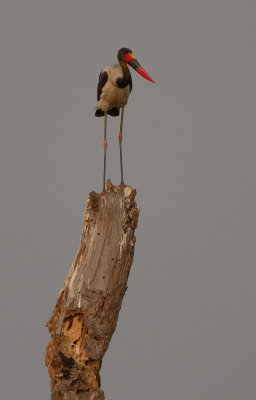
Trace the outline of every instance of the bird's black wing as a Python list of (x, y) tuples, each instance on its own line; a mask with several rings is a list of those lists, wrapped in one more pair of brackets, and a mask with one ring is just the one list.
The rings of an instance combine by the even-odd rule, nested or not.
[(97, 90), (97, 101), (101, 100), (100, 99), (101, 93), (102, 93), (102, 89), (106, 83), (108, 79), (108, 74), (105, 70), (104, 72), (101, 72), (99, 76), (99, 80)]

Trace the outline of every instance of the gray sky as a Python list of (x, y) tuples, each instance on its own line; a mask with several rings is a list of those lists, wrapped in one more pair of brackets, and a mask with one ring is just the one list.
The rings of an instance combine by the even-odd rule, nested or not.
[[(138, 190), (137, 200), (141, 209), (134, 262), (117, 328), (103, 363), (102, 386), (107, 399), (120, 400), (140, 399), (209, 400), (255, 400), (256, 344), (255, 304), (256, 254), (256, 201), (255, 72), (256, 0), (117, 0), (100, 1), (34, 0), (0, 0), (0, 103), (1, 138), (0, 157), (1, 210), (1, 277), (0, 281), (1, 349), (0, 383), (2, 400), (50, 399), (48, 371), (44, 365), (44, 352), (50, 336), (44, 325), (51, 315), (60, 289), (77, 251), (86, 201), (90, 190), (101, 191), (103, 156), (103, 119), (93, 117), (98, 75), (103, 66), (116, 62), (117, 49), (124, 46), (130, 47), (142, 65), (157, 82), (154, 86), (132, 70), (134, 88), (125, 111), (123, 148), (125, 182)], [(118, 143), (119, 118), (109, 118), (107, 174), (116, 185), (120, 182)]]

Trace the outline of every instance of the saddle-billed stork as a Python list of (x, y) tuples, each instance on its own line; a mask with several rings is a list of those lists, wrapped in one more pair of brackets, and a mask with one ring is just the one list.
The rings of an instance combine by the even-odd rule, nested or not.
[(105, 194), (106, 161), (107, 141), (106, 135), (107, 131), (107, 114), (114, 116), (119, 116), (120, 110), (121, 107), (121, 116), (119, 138), (120, 157), (121, 177), (121, 182), (120, 186), (124, 186), (122, 155), (122, 133), (123, 123), (124, 107), (127, 103), (129, 95), (132, 90), (132, 78), (129, 70), (128, 65), (135, 69), (137, 72), (145, 78), (154, 83), (154, 81), (143, 68), (136, 59), (129, 48), (121, 48), (118, 52), (117, 57), (120, 64), (114, 64), (104, 68), (99, 75), (99, 80), (97, 90), (97, 99), (98, 101), (95, 107), (95, 116), (99, 117), (104, 116), (104, 160), (103, 183), (103, 187), (102, 194)]

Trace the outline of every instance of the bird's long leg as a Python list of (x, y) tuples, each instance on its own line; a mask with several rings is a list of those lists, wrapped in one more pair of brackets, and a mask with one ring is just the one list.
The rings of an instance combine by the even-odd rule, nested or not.
[(104, 163), (103, 180), (103, 187), (102, 194), (104, 194), (106, 193), (105, 189), (106, 171), (106, 162), (107, 144), (107, 140), (106, 136), (107, 130), (107, 112), (105, 112), (104, 121)]
[(121, 175), (121, 184), (119, 185), (123, 186), (124, 184), (123, 174), (123, 170), (122, 153), (122, 133), (123, 123), (124, 107), (122, 107), (121, 114), (120, 130), (119, 135), (119, 139), (120, 155), (120, 159)]

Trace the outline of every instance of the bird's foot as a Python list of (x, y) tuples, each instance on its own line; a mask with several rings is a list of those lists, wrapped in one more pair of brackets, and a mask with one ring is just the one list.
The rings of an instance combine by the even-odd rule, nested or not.
[(124, 188), (128, 186), (125, 184), (123, 183), (125, 182), (121, 182), (119, 186), (119, 187)]
[(100, 195), (101, 196), (107, 195), (106, 194), (106, 193), (105, 189), (103, 189)]

